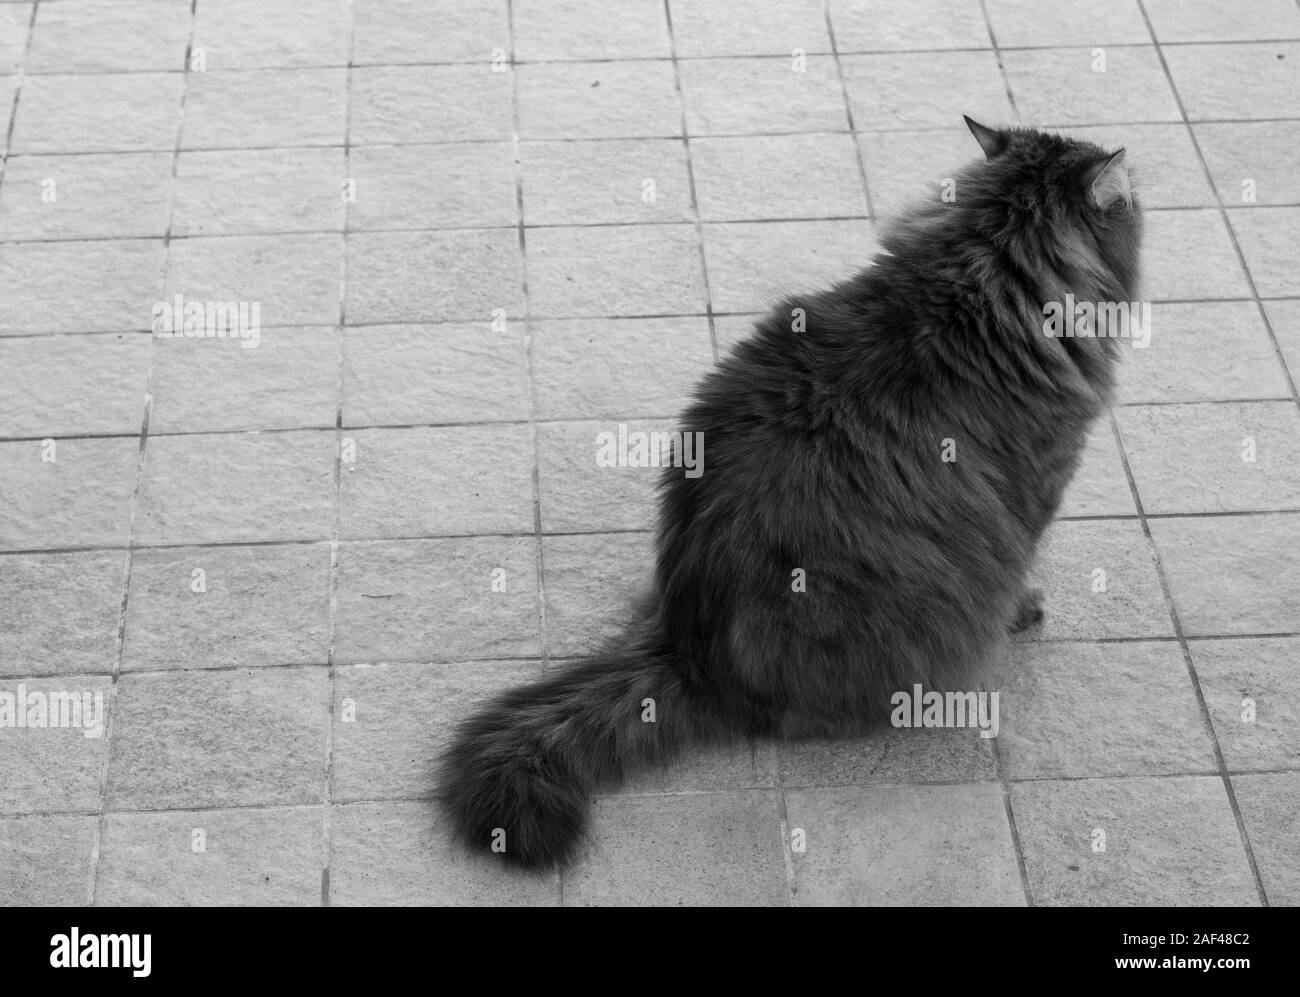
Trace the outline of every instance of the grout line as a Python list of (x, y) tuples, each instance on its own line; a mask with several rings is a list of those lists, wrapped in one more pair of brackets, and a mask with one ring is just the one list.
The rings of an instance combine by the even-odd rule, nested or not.
[(830, 0), (823, 0), (823, 14), (839, 81), (847, 119), (849, 133), (852, 137), (869, 220), (874, 222), (877, 217), (870, 190), (862, 145), (857, 133), (852, 106), (834, 31), (830, 7)]
[(1000, 789), (1011, 840), (1020, 878), (1021, 887), (1028, 907), (1036, 907), (1032, 885), (1027, 870), (1023, 847), (1023, 842), (1019, 831), (1010, 790), (1011, 782), (1008, 778), (1005, 763), (995, 737), (991, 745), (997, 779)]
[[(987, 8), (986, 0), (979, 0), (981, 11), (989, 37), (991, 46), (996, 59), (1003, 82), (1005, 92), (1015, 121), (1020, 122), (1020, 114), (1002, 54), (1003, 50), (998, 45), (994, 29)], [(1009, 47), (1007, 51), (1019, 50)]]
[(9, 116), (6, 128), (3, 149), (4, 154), (0, 156), (0, 190), (2, 190), (8, 159), (13, 158), (11, 153), (19, 103), (23, 86), (27, 78), (26, 67), (31, 49), (35, 31), (35, 24), (41, 0), (34, 0), (27, 25), (28, 32), (25, 41), (23, 54), (14, 77), (15, 81), (15, 89), (9, 108)]

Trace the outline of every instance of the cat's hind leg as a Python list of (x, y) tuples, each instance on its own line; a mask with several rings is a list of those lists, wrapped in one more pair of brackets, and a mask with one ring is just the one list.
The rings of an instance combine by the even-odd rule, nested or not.
[(1044, 595), (1040, 588), (1024, 589), (1016, 606), (1015, 614), (1009, 626), (1010, 633), (1019, 633), (1041, 622), (1044, 617), (1043, 601)]

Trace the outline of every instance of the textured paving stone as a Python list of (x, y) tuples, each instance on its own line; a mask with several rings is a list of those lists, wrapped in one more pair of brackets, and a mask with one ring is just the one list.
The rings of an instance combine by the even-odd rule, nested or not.
[(1000, 691), (998, 745), (1007, 776), (1014, 779), (1128, 775), (1153, 775), (1215, 771), (1216, 764), (1211, 743), (1180, 648), (1175, 641), (1095, 644), (1057, 642), (1019, 645), (988, 685)]
[[(7, 678), (0, 682), (0, 691), (17, 701), (21, 692), (26, 698), (25, 727), (9, 726), (7, 717), (0, 729), (0, 814), (93, 811), (99, 808), (101, 775), (109, 750), (109, 729), (115, 709), (110, 679), (105, 675), (65, 674), (55, 677)], [(73, 698), (82, 703), (83, 711), (79, 724), (70, 704)], [(91, 713), (84, 712), (86, 694), (90, 694)], [(55, 703), (58, 727), (49, 706)], [(69, 704), (65, 715), (64, 702)]]
[(530, 411), (523, 321), (513, 321), (497, 332), (487, 323), (364, 327), (344, 331), (343, 426), (526, 420)]
[(476, 64), (431, 66), (377, 66), (353, 69), (349, 140), (358, 145), (385, 143), (399, 135), (404, 142), (446, 141), (450, 136), (458, 140), (509, 140), (512, 131), (511, 72), (496, 72), (486, 59)]
[(937, 782), (972, 782), (996, 779), (996, 771), (990, 741), (969, 730), (917, 729), (884, 728), (862, 737), (788, 742), (778, 744), (782, 785), (791, 788)]
[(307, 7), (285, 0), (227, 0), (221, 4), (196, 7), (193, 47), (205, 51), (208, 70), (243, 69), (269, 67), (344, 65), (348, 60), (348, 46), (351, 21), (350, 0), (325, 0)]
[(1144, 7), (1151, 20), (1156, 38), (1161, 42), (1192, 42), (1254, 41), (1264, 39), (1300, 39), (1300, 10), (1285, 0), (1265, 0), (1236, 9), (1204, 4), (1191, 4), (1177, 0), (1144, 0)]
[(592, 0), (520, 0), (511, 5), (516, 57), (525, 60), (554, 60), (668, 58), (671, 52), (664, 4), (656, 0), (635, 0), (615, 6)]
[(1136, 510), (1115, 437), (1108, 420), (1103, 419), (1093, 429), (1089, 437), (1080, 468), (1067, 489), (1058, 513), (1059, 517), (1106, 516), (1121, 516), (1136, 515)]
[(1182, 117), (1153, 47), (1125, 47), (1093, 48), (1025, 50), (1002, 53), (1010, 85), (1023, 120), (1036, 126), (1089, 124), (1126, 121), (1178, 121)]
[(174, 148), (179, 118), (183, 76), (179, 73), (122, 73), (118, 74), (50, 75), (29, 77), (24, 84), (13, 127), (10, 149), (14, 152), (39, 153), (166, 150)]
[(907, 206), (942, 197), (944, 180), (953, 177), (960, 167), (976, 159), (981, 153), (968, 130), (959, 123), (958, 127), (917, 131), (889, 131), (864, 133), (857, 136), (865, 168), (872, 205), (877, 216), (891, 217), (900, 214)]
[(635, 772), (619, 791), (623, 794), (645, 794), (703, 792), (736, 789), (770, 788), (776, 785), (776, 760), (772, 745), (747, 741), (728, 744), (688, 747), (677, 761), (667, 767), (653, 767)]
[(701, 316), (660, 319), (642, 319), (537, 321), (530, 324), (537, 418), (545, 420), (576, 418), (615, 420), (632, 416), (674, 416), (684, 408), (697, 382), (713, 363), (707, 319)]
[(22, 64), (28, 40), (28, 29), (32, 19), (32, 5), (24, 3), (0, 5), (0, 75), (18, 73)]
[(1236, 776), (1232, 781), (1265, 891), (1271, 906), (1295, 906), (1300, 903), (1300, 850), (1296, 847), (1300, 839), (1300, 813), (1294, 804), (1300, 791), (1300, 773)]
[[(611, 434), (617, 440), (621, 424), (613, 421), (544, 424), (537, 427), (538, 477), (543, 532), (566, 533), (652, 529), (656, 517), (658, 488), (664, 473), (663, 467), (610, 467), (598, 465), (598, 454), (602, 451), (601, 434)], [(626, 424), (628, 433), (667, 433), (673, 430), (672, 422), (660, 420), (639, 420)], [(677, 456), (660, 452), (655, 458), (670, 464)], [(707, 472), (707, 437), (702, 468)], [(687, 474), (686, 467), (672, 473)]]
[(1201, 123), (1194, 125), (1196, 137), (1220, 197), (1228, 208), (1250, 203), (1266, 204), (1293, 204), (1300, 200), (1300, 122), (1271, 121), (1267, 122)]
[(559, 904), (559, 881), (558, 876), (523, 874), (509, 870), (490, 853), (470, 854), (465, 848), (450, 842), (435, 808), (430, 803), (395, 802), (335, 806), (331, 812), (330, 905), (347, 906), (445, 905), (450, 906), (554, 906)]
[(186, 152), (178, 157), (175, 200), (172, 219), (172, 234), (183, 236), (342, 230), (345, 204), (341, 192), (345, 174), (343, 150), (335, 148)]
[(703, 313), (705, 293), (698, 235), (691, 225), (635, 225), (623, 226), (544, 228), (531, 229), (527, 235), (529, 298), (532, 314), (540, 318)]
[(338, 332), (332, 327), (294, 328), (261, 328), (254, 349), (223, 339), (158, 338), (154, 345), (150, 433), (159, 433), (306, 428), (334, 428), (337, 415), (337, 387), (340, 351)]
[(731, 315), (714, 315), (714, 329), (720, 357), (725, 357), (736, 343), (752, 335), (756, 321), (763, 316), (757, 314), (735, 314)]
[[(1249, 297), (1249, 289), (1222, 219), (1216, 210), (1198, 210), (1150, 212), (1145, 216), (1144, 257), (1145, 274), (1143, 294), (1151, 301)], [(1182, 248), (1190, 245), (1198, 246), (1198, 253), (1189, 256)]]
[(0, 864), (0, 906), (84, 906), (90, 898), (92, 874), (92, 852), (99, 818), (92, 816), (37, 816), (0, 820), (0, 853), (6, 860)]
[(531, 225), (561, 224), (574, 220), (589, 223), (676, 222), (695, 219), (684, 144), (676, 139), (529, 141), (520, 146), (525, 221)]
[[(1015, 120), (996, 57), (992, 51), (914, 54), (854, 55), (840, 58), (856, 128), (861, 130), (904, 129), (951, 126), (964, 113), (982, 122), (1009, 123)], [(926, 87), (918, 88), (916, 82), (923, 75)]]
[(237, 236), (226, 238), (192, 238), (172, 242), (168, 254), (164, 301), (172, 302), (176, 293), (191, 301), (230, 301), (258, 303), (261, 325), (333, 324), (339, 318), (339, 280), (343, 240), (338, 234), (298, 235)]
[(825, 16), (817, 0), (799, 0), (779, 6), (765, 4), (757, 0), (678, 0), (671, 5), (674, 38), (678, 57), (753, 55), (787, 55), (796, 48), (806, 52), (830, 52)]
[(246, 547), (213, 547), (139, 550), (133, 554), (122, 669), (206, 668), (327, 662), (329, 630), (330, 552), (326, 544)]
[[(787, 55), (783, 58), (757, 59), (691, 59), (678, 64), (688, 131), (691, 136), (819, 131), (847, 131), (848, 121), (839, 73), (833, 57), (809, 55), (800, 63), (802, 71), (796, 71), (796, 63)], [(751, 95), (749, 100), (737, 101), (735, 95), (742, 92)]]
[(1263, 207), (1254, 209), (1240, 209), (1229, 212), (1230, 223), (1239, 243), (1258, 293), (1263, 297), (1300, 296), (1300, 280), (1292, 264), (1300, 247), (1300, 208)]
[(493, 0), (472, 4), (454, 0), (354, 0), (352, 61), (354, 65), (377, 63), (390, 64), (453, 61), (488, 60), (498, 50), (509, 52), (510, 31), (506, 0)]
[(1024, 906), (1024, 899), (1002, 796), (996, 783), (970, 785), (802, 789), (786, 793), (789, 834), (803, 829), (805, 851), (793, 850), (797, 905), (804, 906), (848, 905), (893, 906)]
[[(335, 657), (337, 662), (359, 662), (529, 657), (542, 654), (537, 588), (536, 543), (532, 538), (469, 538), (465, 539), (341, 543), (339, 550)], [(492, 591), (494, 579), (505, 591)]]
[(1174, 635), (1150, 547), (1136, 520), (1058, 522), (1049, 527), (1041, 545), (1036, 566), (1031, 572), (1030, 581), (1045, 590), (1045, 619), (1040, 630), (1032, 637), (1052, 640), (1107, 637), (1150, 637)]
[(189, 73), (186, 78), (185, 110), (181, 144), (184, 149), (260, 148), (342, 145), (345, 137), (347, 70), (343, 68), (275, 70)]
[(95, 894), (97, 906), (314, 906), (321, 902), (321, 876), (326, 854), (324, 811), (319, 807), (297, 807), (266, 810), (247, 809), (154, 813), (110, 814), (105, 817)]
[(486, 704), (497, 693), (541, 678), (541, 661), (478, 661), (442, 664), (404, 663), (347, 666), (335, 670), (331, 797), (336, 803), (377, 798), (430, 798), (436, 784), (436, 762), (451, 739), (456, 724)]
[(1152, 305), (1150, 346), (1126, 352), (1119, 397), (1123, 403), (1220, 401), (1237, 399), (1288, 398), (1290, 393), (1284, 373), (1257, 305), (1250, 301)]
[(868, 264), (878, 248), (867, 220), (839, 220), (760, 223), (705, 224), (704, 242), (713, 307), (720, 311), (756, 311), (776, 303), (783, 295), (820, 289), (848, 277)]
[(0, 237), (11, 239), (67, 239), (121, 237), (162, 237), (167, 229), (172, 167), (171, 152), (16, 157), (6, 165), (4, 186), (0, 194)]
[(137, 540), (142, 543), (190, 543), (324, 539), (330, 535), (333, 513), (333, 487), (336, 446), (333, 432), (293, 432), (262, 434), (159, 436), (149, 440), (136, 517)]
[(1131, 466), (1146, 513), (1172, 513), (1249, 511), (1295, 508), (1300, 498), (1300, 419), (1293, 402), (1275, 402), (1127, 407), (1116, 411)]
[[(1012, 786), (1012, 800), (1034, 903), (1043, 906), (1255, 906), (1259, 900), (1222, 781), (1215, 776), (1027, 783)], [(1105, 851), (1093, 851), (1103, 841), (1097, 830), (1104, 832)]]
[(921, 0), (905, 5), (896, 5), (884, 0), (868, 0), (864, 2), (848, 2), (837, 0), (829, 5), (837, 50), (843, 52), (864, 51), (990, 47), (990, 38), (983, 15), (978, 5), (959, 0)]
[(163, 240), (121, 240), (84, 242), (22, 243), (0, 245), (0, 336), (18, 333), (144, 330), (150, 329), (152, 306), (162, 292), (164, 251)]
[(0, 366), (8, 375), (5, 391), (0, 397), (0, 434), (7, 436), (69, 435), (92, 432), (130, 434), (140, 432), (148, 383), (150, 340), (145, 334), (123, 335), (30, 337), (0, 339)]
[(1283, 357), (1293, 379), (1300, 370), (1300, 301), (1270, 301), (1265, 304), (1265, 311)]
[(1207, 180), (1189, 130), (1185, 124), (1123, 124), (1086, 127), (1075, 126), (1065, 130), (1068, 135), (1089, 141), (1109, 150), (1126, 149), (1125, 161), (1130, 167), (1135, 191), (1145, 209), (1173, 207), (1203, 207), (1216, 205), (1215, 193)]
[(753, 791), (644, 797), (611, 797), (598, 800), (593, 809), (591, 848), (583, 861), (564, 876), (564, 901), (567, 906), (618, 905), (673, 906), (789, 906), (789, 896), (780, 857), (782, 845), (775, 792)]
[(1295, 632), (1300, 629), (1300, 569), (1293, 554), (1300, 544), (1300, 514), (1269, 515), (1152, 520), (1149, 527), (1162, 562), (1184, 633), (1191, 635), (1222, 635)]
[(546, 602), (546, 621), (550, 655), (578, 655), (592, 653), (599, 644), (620, 634), (633, 615), (634, 601), (648, 589), (654, 570), (652, 535), (644, 533), (618, 533), (583, 536), (554, 536), (543, 539), (544, 587)]
[(986, 4), (991, 26), (999, 45), (1004, 47), (1118, 44), (1146, 44), (1151, 39), (1137, 3), (1132, 0), (1097, 0), (1081, 5), (1035, 3), (1031, 0), (989, 0)]
[(126, 4), (109, 0), (69, 0), (55, 4), (43, 5), (38, 14), (26, 64), (27, 73), (177, 71), (184, 69), (191, 24), (191, 5), (183, 0), (138, 0)]
[(682, 114), (672, 63), (665, 61), (638, 62), (558, 63), (525, 65), (517, 68), (517, 108), (520, 137), (528, 140), (549, 139), (667, 137), (681, 134)]
[(866, 216), (867, 208), (853, 137), (831, 134), (699, 139), (692, 143), (692, 161), (701, 218), (710, 221), (837, 216)]
[(106, 793), (108, 810), (141, 810), (322, 802), (325, 791), (329, 701), (327, 669), (308, 667), (123, 676), (118, 685)]
[[(135, 438), (108, 439), (66, 439), (47, 444), (40, 441), (0, 443), (0, 457), (6, 472), (0, 479), (0, 549), (126, 544), (139, 454), (139, 441)], [(55, 459), (45, 462), (41, 455), (50, 454)]]
[(0, 632), (0, 675), (17, 676), (110, 672), (116, 661), (116, 645), (126, 554), (120, 551), (57, 554), (17, 554), (0, 557), (0, 604), (5, 605), (6, 624)]
[(1205, 699), (1229, 772), (1255, 769), (1300, 768), (1300, 749), (1294, 734), (1300, 721), (1300, 678), (1294, 665), (1300, 653), (1300, 639), (1284, 638), (1191, 641), (1189, 647)]
[[(518, 215), (514, 154), (509, 143), (442, 144), (399, 146), (366, 146), (350, 150), (348, 173), (355, 184), (355, 202), (349, 205), (349, 229), (422, 229), (465, 226), (516, 226)], [(333, 188), (336, 202), (343, 203), (337, 195), (339, 170)]]
[(352, 324), (367, 323), (451, 321), (488, 321), (500, 311), (509, 316), (523, 315), (523, 267), (516, 230), (500, 229), (491, 231), (453, 231), (397, 233), (357, 233), (348, 237), (347, 319)]
[(1294, 95), (1300, 78), (1300, 43), (1293, 41), (1284, 43), (1216, 45), (1190, 45), (1164, 48), (1163, 53), (1190, 120), (1284, 118), (1294, 115)]
[(344, 436), (344, 454), (350, 441), (355, 447), (355, 459), (341, 464), (340, 533), (343, 537), (414, 537), (488, 533), (530, 533), (534, 524), (532, 480), (533, 456), (531, 437), (526, 426), (466, 426), (462, 427), (359, 430)]

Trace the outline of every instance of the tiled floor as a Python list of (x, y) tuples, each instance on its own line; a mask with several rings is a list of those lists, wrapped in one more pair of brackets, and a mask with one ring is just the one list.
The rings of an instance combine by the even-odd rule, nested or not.
[[(1294, 1), (754, 0), (0, 0), (0, 372), (0, 691), (102, 693), (108, 730), (0, 728), (0, 903), (45, 903), (1300, 904), (1300, 71), (1300, 7)], [(693, 383), (778, 294), (847, 273), (869, 260), (874, 220), (926, 195), (976, 150), (960, 116), (1061, 128), (1130, 149), (1147, 205), (1151, 348), (1129, 351), (1120, 407), (1102, 426), (1041, 555), (1048, 621), (1005, 662), (999, 738), (903, 731), (852, 742), (713, 749), (597, 802), (592, 853), (563, 877), (519, 877), (448, 847), (428, 799), (431, 763), (453, 720), (493, 690), (523, 681), (614, 632), (650, 566), (653, 470), (598, 469), (591, 459), (594, 432), (671, 421)], [(174, 297), (260, 303), (260, 343), (152, 336), (152, 306)]]

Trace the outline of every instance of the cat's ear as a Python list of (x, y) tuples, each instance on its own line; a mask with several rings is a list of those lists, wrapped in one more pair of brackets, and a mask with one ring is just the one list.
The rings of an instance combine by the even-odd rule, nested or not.
[(989, 128), (975, 121), (967, 115), (963, 115), (965, 122), (989, 161), (1005, 150), (1008, 138), (1005, 132)]
[(1091, 203), (1103, 211), (1122, 199), (1127, 206), (1132, 204), (1132, 196), (1128, 169), (1124, 163), (1125, 149), (1121, 149), (1098, 160), (1084, 173), (1084, 183)]

